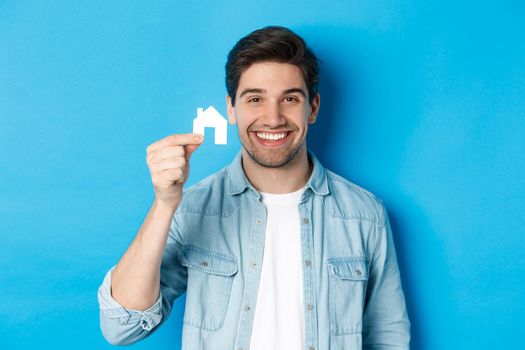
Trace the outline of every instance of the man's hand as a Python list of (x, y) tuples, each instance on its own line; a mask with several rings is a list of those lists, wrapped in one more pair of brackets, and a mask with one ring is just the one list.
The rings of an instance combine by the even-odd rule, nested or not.
[(169, 230), (173, 215), (182, 198), (182, 188), (189, 175), (189, 159), (191, 155), (203, 142), (203, 136), (198, 134), (174, 134), (160, 140), (147, 147), (147, 162), (155, 192), (155, 200), (135, 238), (112, 272), (110, 294), (123, 307), (136, 310), (146, 310), (152, 306), (159, 296), (160, 290), (160, 268)]
[(198, 134), (173, 134), (162, 139), (148, 146), (146, 159), (154, 188), (155, 194), (155, 203), (175, 210), (182, 198), (183, 186), (189, 175), (189, 161), (191, 154), (203, 143), (203, 136)]

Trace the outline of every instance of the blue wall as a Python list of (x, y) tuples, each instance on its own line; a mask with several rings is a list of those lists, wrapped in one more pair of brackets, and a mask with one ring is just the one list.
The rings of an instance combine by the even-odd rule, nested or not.
[[(99, 331), (96, 291), (107, 269), (118, 260), (137, 231), (151, 202), (152, 191), (145, 161), (145, 146), (166, 135), (191, 131), (196, 108), (212, 105), (225, 115), (223, 69), (227, 52), (240, 37), (266, 24), (287, 25), (305, 38), (322, 60), (321, 114), (309, 137), (309, 144), (326, 166), (370, 190), (385, 200), (391, 216), (413, 332), (413, 350), (515, 348), (520, 341), (525, 311), (525, 218), (525, 44), (525, 7), (520, 1), (324, 1), (323, 5), (300, 1), (212, 1), (192, 2), (68, 1), (5, 1), (0, 1), (0, 345), (1, 349), (52, 349), (109, 349)], [(217, 146), (209, 141), (194, 154), (190, 184), (228, 164), (239, 148), (235, 128), (230, 126), (228, 146)], [(168, 322), (135, 349), (178, 349), (184, 300), (179, 300)]]

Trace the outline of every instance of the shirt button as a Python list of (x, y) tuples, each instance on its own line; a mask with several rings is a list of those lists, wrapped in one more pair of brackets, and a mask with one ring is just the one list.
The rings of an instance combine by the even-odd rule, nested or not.
[(249, 305), (245, 305), (245, 311), (249, 311), (251, 309)]
[(243, 348), (241, 347), (239, 347), (238, 350), (243, 350)]
[(313, 305), (311, 304), (307, 304), (307, 308), (310, 312), (313, 308)]
[(261, 220), (260, 219), (256, 219), (255, 221), (256, 225), (260, 225), (261, 224)]
[(360, 269), (356, 269), (356, 273), (359, 277), (362, 273)]
[(304, 218), (303, 221), (304, 224), (308, 224), (309, 223), (309, 219), (308, 218)]
[(310, 350), (315, 350), (315, 347), (311, 346), (307, 349)]
[(201, 266), (206, 267), (208, 266), (208, 262), (206, 261), (202, 261), (201, 264)]
[(309, 260), (305, 260), (305, 264), (307, 267), (311, 266), (311, 261)]
[(251, 267), (254, 268), (257, 266), (256, 262), (251, 262)]

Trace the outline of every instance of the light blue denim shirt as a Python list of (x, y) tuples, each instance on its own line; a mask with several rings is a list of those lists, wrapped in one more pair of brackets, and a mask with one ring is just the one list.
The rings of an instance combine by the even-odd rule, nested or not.
[[(147, 336), (168, 317), (175, 298), (186, 292), (186, 303), (183, 319), (182, 350), (248, 350), (249, 346), (260, 277), (265, 235), (266, 211), (259, 194), (248, 181), (243, 171), (240, 151), (231, 165), (187, 189), (173, 218), (161, 267), (161, 289), (157, 302), (145, 312), (122, 308), (110, 295), (111, 269), (107, 274), (99, 290), (100, 322), (103, 335), (111, 344), (127, 344), (135, 342)], [(314, 167), (299, 204), (303, 266), (305, 331), (304, 338), (305, 350), (396, 349), (409, 349), (410, 329), (389, 221), (383, 203), (369, 192), (324, 168), (313, 154), (309, 153), (309, 158)]]

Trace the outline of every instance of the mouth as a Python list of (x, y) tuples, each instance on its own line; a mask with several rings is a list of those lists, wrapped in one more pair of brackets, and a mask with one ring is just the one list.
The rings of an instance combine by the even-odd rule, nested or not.
[(282, 145), (286, 143), (289, 139), (292, 132), (290, 131), (254, 131), (250, 132), (255, 136), (254, 137), (261, 145), (268, 146), (273, 146), (273, 147)]

